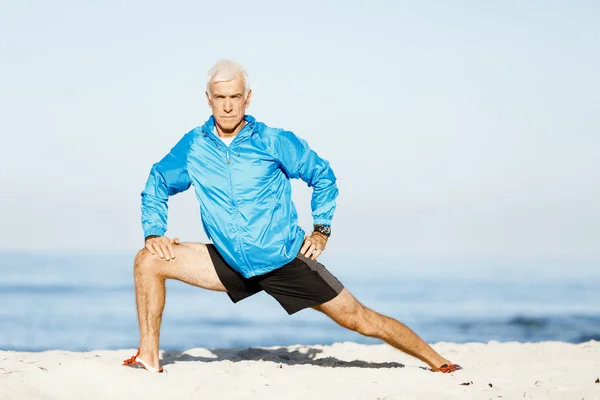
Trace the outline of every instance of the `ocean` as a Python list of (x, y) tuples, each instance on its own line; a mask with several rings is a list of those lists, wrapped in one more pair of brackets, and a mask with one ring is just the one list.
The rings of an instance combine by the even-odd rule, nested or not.
[[(357, 258), (323, 255), (321, 260), (363, 304), (403, 322), (429, 342), (459, 342), (517, 341), (521, 342), (562, 341), (576, 343), (600, 339), (600, 276), (598, 263), (558, 261), (422, 260), (361, 260)], [(139, 346), (132, 272), (133, 254), (66, 254), (0, 253), (0, 349), (26, 351), (57, 349), (76, 351), (131, 348)], [(224, 293), (210, 292), (173, 281), (167, 281), (167, 298), (161, 335), (161, 349), (182, 350), (197, 347), (221, 348), (308, 344), (330, 344), (336, 342), (380, 343), (375, 339), (363, 337), (338, 326), (322, 314), (309, 309), (290, 316), (267, 294), (261, 293), (234, 305)]]

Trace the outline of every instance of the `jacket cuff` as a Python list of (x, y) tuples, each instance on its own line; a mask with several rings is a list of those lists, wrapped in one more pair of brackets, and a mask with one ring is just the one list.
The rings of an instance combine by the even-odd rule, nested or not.
[(166, 229), (162, 228), (154, 227), (156, 228), (152, 228), (145, 230), (144, 231), (144, 238), (148, 238), (148, 236), (164, 236)]
[(318, 218), (314, 219), (313, 225), (322, 225), (331, 226), (331, 223), (332, 219), (322, 218)]

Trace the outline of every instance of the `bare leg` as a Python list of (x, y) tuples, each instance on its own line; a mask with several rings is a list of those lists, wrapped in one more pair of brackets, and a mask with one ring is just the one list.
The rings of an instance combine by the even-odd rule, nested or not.
[(166, 294), (165, 279), (174, 279), (206, 289), (218, 291), (227, 291), (219, 279), (205, 244), (197, 243), (183, 243), (174, 247), (176, 258), (166, 261), (155, 255), (150, 254), (146, 249), (141, 250), (136, 256), (134, 264), (134, 272), (138, 318), (140, 330), (140, 352), (139, 357), (151, 366), (157, 368), (159, 367), (159, 347), (160, 329)]
[(444, 364), (451, 364), (451, 362), (440, 355), (408, 327), (396, 320), (378, 313), (360, 304), (347, 290), (343, 290), (337, 297), (328, 302), (313, 308), (326, 314), (340, 325), (363, 335), (377, 338), (406, 353), (423, 361), (436, 370)]

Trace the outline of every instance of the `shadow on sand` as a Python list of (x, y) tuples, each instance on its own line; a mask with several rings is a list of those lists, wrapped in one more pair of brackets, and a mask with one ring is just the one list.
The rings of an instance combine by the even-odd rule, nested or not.
[(164, 352), (161, 364), (164, 366), (180, 362), (216, 362), (228, 360), (233, 362), (254, 361), (268, 361), (290, 365), (312, 365), (324, 367), (347, 367), (370, 368), (403, 368), (404, 364), (393, 362), (376, 363), (357, 360), (351, 361), (343, 361), (333, 357), (316, 358), (323, 350), (309, 347), (304, 349), (304, 351), (293, 350), (284, 347), (273, 349), (254, 348), (238, 349), (211, 349), (212, 357), (195, 356), (180, 352), (170, 351)]

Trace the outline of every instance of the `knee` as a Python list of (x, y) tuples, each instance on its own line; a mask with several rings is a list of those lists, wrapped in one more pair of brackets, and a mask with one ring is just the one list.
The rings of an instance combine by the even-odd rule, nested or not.
[(142, 248), (136, 255), (134, 262), (134, 274), (141, 274), (149, 272), (155, 266), (156, 262), (155, 258), (146, 248)]
[(362, 335), (372, 337), (377, 337), (378, 335), (377, 325), (372, 318), (369, 318), (369, 315), (372, 311), (363, 306), (361, 306), (354, 310), (348, 318), (349, 324), (348, 328)]

